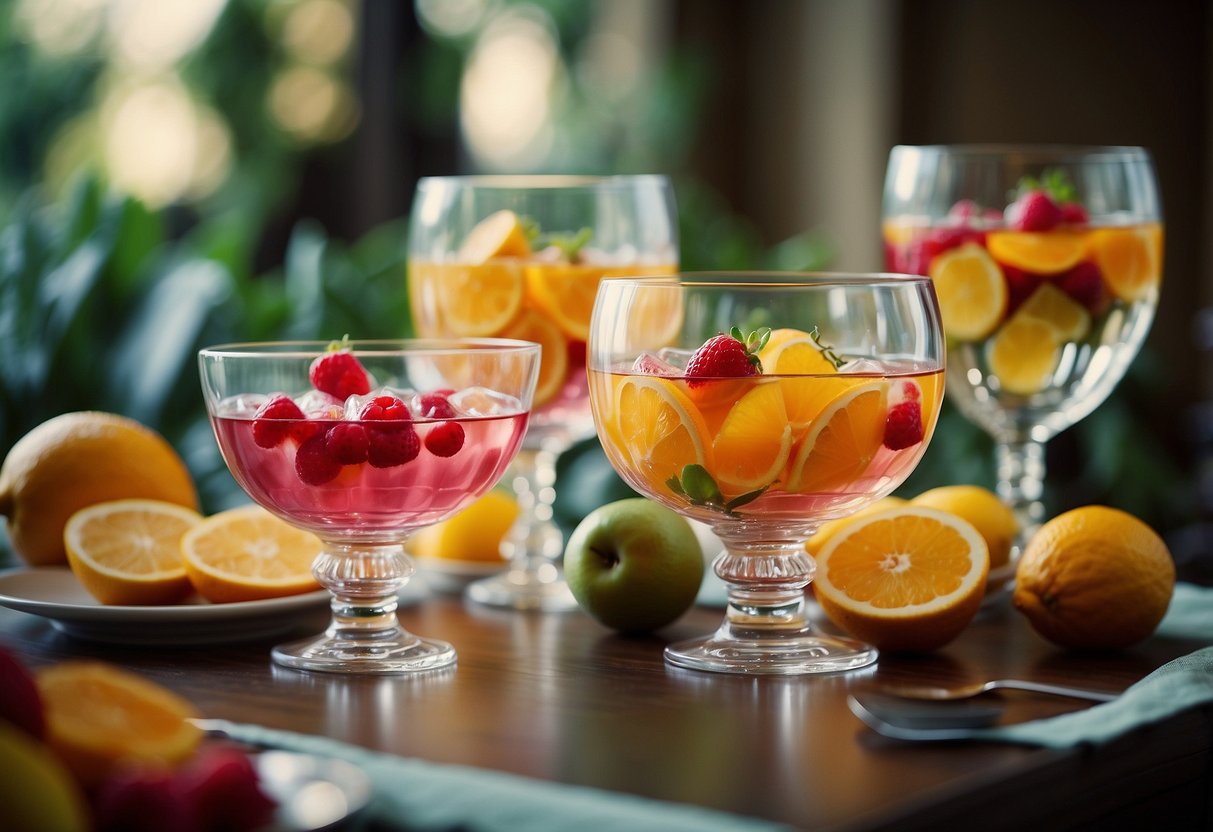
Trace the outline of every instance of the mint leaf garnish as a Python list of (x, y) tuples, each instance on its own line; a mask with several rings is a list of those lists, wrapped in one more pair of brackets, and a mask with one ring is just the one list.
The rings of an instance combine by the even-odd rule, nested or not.
[(1017, 197), (1032, 191), (1043, 191), (1055, 202), (1059, 204), (1068, 203), (1077, 201), (1078, 193), (1076, 188), (1066, 172), (1059, 168), (1051, 168), (1043, 171), (1039, 179), (1029, 176), (1022, 177), (1017, 186), (1016, 191)]
[(578, 261), (581, 250), (591, 241), (593, 234), (592, 228), (584, 227), (573, 235), (555, 234), (548, 235), (545, 239), (546, 244), (558, 248), (569, 263)]
[(686, 497), (692, 505), (711, 508), (733, 517), (741, 516), (735, 510), (753, 501), (762, 495), (773, 483), (751, 492), (726, 500), (712, 476), (701, 464), (690, 464), (683, 467), (680, 477), (676, 475), (669, 478), (666, 484), (675, 494)]
[(825, 359), (829, 361), (835, 369), (839, 369), (846, 362), (835, 350), (831, 345), (827, 345), (822, 342), (820, 333), (818, 327), (814, 326), (809, 335), (816, 347)]

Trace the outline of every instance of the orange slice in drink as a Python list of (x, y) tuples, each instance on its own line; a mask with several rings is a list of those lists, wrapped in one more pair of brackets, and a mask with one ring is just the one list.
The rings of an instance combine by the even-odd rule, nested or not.
[(203, 519), (197, 512), (174, 504), (152, 500), (131, 499), (103, 502), (77, 511), (69, 519), (64, 530), (64, 542), (71, 569), (90, 594), (106, 605), (159, 605), (177, 603), (190, 593), (191, 587), (181, 560), (180, 546), (183, 535)]
[(469, 233), (459, 250), (458, 257), (459, 261), (474, 264), (481, 263), (493, 258), (512, 257), (525, 257), (531, 253), (531, 248), (524, 224), (517, 214), (509, 210), (500, 210), (480, 221)]
[(522, 305), (525, 294), (524, 268), (520, 262), (500, 259), (473, 265), (452, 265), (443, 270), (440, 280), (429, 283), (429, 289), (434, 293), (441, 316), (454, 335), (476, 337), (496, 335), (516, 317)]
[(1061, 341), (1081, 340), (1086, 337), (1090, 329), (1091, 321), (1090, 314), (1087, 309), (1064, 292), (1050, 283), (1042, 282), (1016, 312), (1016, 316), (1031, 317), (1046, 323), (1053, 327)]
[(1000, 263), (1011, 266), (1039, 275), (1059, 274), (1073, 268), (1086, 254), (1086, 242), (1083, 233), (1068, 231), (1030, 232), (1010, 231), (988, 232), (986, 243), (990, 254)]
[(952, 514), (934, 509), (910, 506), (857, 518), (817, 552), (816, 598), (827, 615), (843, 629), (881, 649), (893, 651), (924, 651), (939, 648), (956, 637), (970, 622), (980, 606), (988, 572), (988, 556), (984, 539), (970, 523)]
[(1115, 297), (1128, 302), (1144, 299), (1156, 292), (1161, 280), (1162, 252), (1162, 233), (1160, 225), (1154, 225), (1144, 228), (1112, 228), (1096, 230), (1090, 234), (1090, 246), (1107, 286)]
[(250, 505), (224, 511), (207, 518), (187, 532), (180, 543), (187, 574), (198, 593), (212, 602), (220, 603), (256, 600), (293, 595), (316, 590), (319, 586), (311, 572), (311, 565), (322, 548), (321, 540), (312, 534), (294, 527), (258, 506)]
[(527, 294), (542, 311), (572, 340), (588, 341), (590, 320), (594, 302), (604, 271), (601, 267), (564, 263), (532, 263), (525, 268)]
[(1002, 271), (987, 251), (978, 244), (970, 242), (954, 248), (932, 260), (929, 270), (938, 298), (944, 331), (948, 337), (963, 341), (979, 340), (989, 335), (1003, 318), (1007, 306), (1008, 292)]
[(1056, 330), (1051, 324), (1035, 318), (1016, 314), (999, 331), (987, 345), (987, 361), (991, 372), (996, 375), (1003, 390), (1016, 395), (1029, 395), (1039, 392), (1048, 386), (1058, 362), (1062, 343)]
[(538, 380), (533, 401), (534, 406), (538, 407), (552, 400), (560, 393), (569, 371), (568, 344), (561, 329), (536, 309), (525, 309), (514, 322), (500, 333), (501, 337), (534, 342), (541, 345), (541, 360)]
[(824, 376), (836, 376), (838, 371), (809, 333), (794, 329), (779, 329), (772, 331), (767, 343), (758, 354), (764, 373), (781, 375), (814, 376), (813, 378), (782, 378), (780, 383), (787, 415), (794, 431), (803, 430), (832, 399), (853, 383), (843, 379), (820, 378)]
[(881, 446), (887, 414), (887, 385), (879, 380), (858, 383), (835, 398), (812, 423), (790, 467), (787, 490), (798, 493), (825, 493), (843, 490), (862, 475)]
[(792, 432), (784, 406), (782, 392), (778, 384), (760, 383), (752, 386), (730, 409), (713, 441), (713, 466), (710, 470), (722, 490), (734, 495), (770, 485), (779, 476), (787, 462), (791, 450)]
[(701, 416), (687, 397), (674, 383), (660, 377), (640, 376), (625, 376), (617, 386), (615, 397), (615, 431), (626, 466), (639, 477), (647, 481), (656, 492), (668, 492), (666, 481), (671, 477), (680, 474), (684, 466), (697, 463), (711, 470), (709, 448), (705, 443), (707, 429)]

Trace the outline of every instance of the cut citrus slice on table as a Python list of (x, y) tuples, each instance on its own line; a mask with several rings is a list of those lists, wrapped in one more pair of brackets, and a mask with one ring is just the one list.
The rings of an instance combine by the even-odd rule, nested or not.
[(224, 511), (207, 518), (187, 532), (180, 544), (186, 571), (197, 592), (211, 602), (222, 603), (257, 600), (294, 595), (317, 590), (319, 586), (311, 572), (311, 565), (322, 548), (321, 540), (311, 533), (295, 528), (258, 506), (250, 505)]
[(1060, 356), (1061, 342), (1054, 326), (1038, 319), (1017, 314), (1005, 324), (987, 345), (987, 361), (991, 372), (996, 375), (1003, 390), (1016, 395), (1030, 395), (1041, 391), (1049, 385)]
[(816, 378), (785, 378), (780, 380), (787, 416), (795, 432), (804, 429), (833, 398), (853, 383), (843, 378), (825, 379), (819, 377), (838, 375), (835, 364), (823, 354), (823, 348), (817, 344), (809, 333), (794, 329), (779, 329), (772, 332), (765, 346), (758, 354), (765, 374), (816, 376)]
[(202, 737), (201, 730), (187, 720), (198, 715), (189, 703), (171, 691), (151, 681), (108, 664), (83, 661), (66, 661), (41, 669), (36, 674), (36, 681), (46, 709), (48, 742), (74, 773), (86, 784), (96, 783), (117, 767), (134, 763), (170, 765), (183, 761), (195, 751)]
[(588, 341), (591, 314), (599, 284), (603, 278), (604, 270), (600, 267), (563, 263), (529, 264), (525, 269), (527, 294), (571, 340)]
[(1041, 283), (1016, 312), (1017, 316), (1030, 317), (1044, 322), (1052, 326), (1062, 341), (1080, 340), (1086, 337), (1090, 329), (1091, 317), (1087, 309), (1060, 289), (1049, 283)]
[(119, 500), (103, 502), (80, 510), (71, 516), (64, 529), (64, 543), (71, 569), (88, 592), (104, 604), (121, 605), (162, 605), (179, 602), (192, 590), (181, 559), (180, 545), (183, 535), (203, 519), (197, 512), (171, 503), (153, 500)]
[(969, 623), (981, 605), (988, 571), (987, 543), (970, 523), (952, 514), (934, 509), (908, 506), (857, 518), (824, 546), (816, 555), (817, 573), (814, 584), (816, 597), (826, 614), (845, 631), (882, 649), (894, 651), (924, 651), (939, 648), (957, 636)]
[(887, 385), (883, 382), (867, 381), (837, 396), (812, 423), (790, 467), (787, 490), (797, 493), (829, 493), (845, 489), (861, 477), (882, 444), (887, 413)]
[(976, 243), (966, 243), (935, 258), (930, 264), (929, 273), (934, 283), (945, 333), (949, 337), (964, 341), (980, 340), (992, 332), (1004, 316), (1008, 299), (1007, 285), (1002, 271), (986, 250)]
[(1067, 231), (1032, 232), (1008, 231), (996, 232), (992, 231), (987, 234), (986, 243), (990, 254), (1000, 263), (1039, 275), (1053, 275), (1068, 271), (1082, 260), (1086, 252), (1086, 242), (1082, 233)]
[(444, 321), (453, 333), (460, 336), (477, 337), (496, 335), (514, 319), (521, 308), (525, 292), (524, 272), (521, 263), (502, 260), (496, 260), (476, 265), (453, 265), (446, 268), (431, 285)]
[(737, 401), (729, 411), (713, 441), (713, 466), (710, 470), (720, 487), (733, 496), (769, 485), (778, 478), (788, 460), (792, 439), (792, 430), (784, 407), (782, 391), (778, 385), (766, 383), (754, 386)]
[(621, 452), (627, 455), (626, 466), (647, 481), (654, 490), (663, 493), (669, 490), (666, 482), (670, 477), (680, 475), (685, 465), (698, 464), (710, 470), (709, 452), (704, 440), (707, 430), (702, 418), (688, 398), (673, 383), (659, 377), (627, 376), (618, 385), (615, 397), (616, 428)]
[(522, 220), (515, 212), (508, 210), (500, 210), (484, 218), (470, 231), (459, 250), (459, 260), (468, 263), (480, 263), (496, 257), (525, 257), (531, 253), (529, 238)]
[(535, 342), (542, 347), (539, 374), (533, 399), (534, 406), (538, 407), (555, 398), (563, 386), (569, 371), (568, 344), (560, 328), (541, 313), (532, 309), (527, 309), (506, 329), (500, 333), (500, 337)]
[(890, 495), (877, 500), (876, 502), (849, 515), (830, 520), (820, 525), (817, 530), (805, 543), (805, 548), (811, 556), (818, 554), (829, 541), (859, 518), (907, 505), (908, 501), (902, 498)]
[(1090, 246), (1107, 286), (1114, 296), (1130, 303), (1148, 297), (1158, 286), (1161, 281), (1162, 247), (1162, 234), (1160, 226), (1154, 225), (1144, 228), (1103, 229), (1092, 232), (1090, 236)]

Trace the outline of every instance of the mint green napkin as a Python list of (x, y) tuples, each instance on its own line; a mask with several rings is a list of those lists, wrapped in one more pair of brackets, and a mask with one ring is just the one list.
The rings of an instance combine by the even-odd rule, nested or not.
[(253, 725), (224, 724), (223, 730), (230, 738), (253, 745), (343, 759), (360, 767), (371, 778), (373, 795), (355, 828), (476, 832), (527, 830), (531, 832), (554, 832), (575, 829), (615, 832), (675, 831), (701, 832), (765, 832), (787, 829), (777, 824), (696, 807), (585, 787), (565, 785), (484, 769), (435, 763), (373, 751), (321, 737), (281, 731)]
[(1172, 638), (1194, 639), (1213, 644), (1213, 587), (1206, 587), (1188, 583), (1177, 583), (1168, 610), (1154, 635)]
[(1056, 717), (994, 728), (973, 730), (972, 738), (1020, 743), (1054, 748), (1069, 747), (1081, 744), (1099, 745), (1139, 727), (1156, 722), (1186, 709), (1213, 702), (1213, 647), (1206, 647), (1167, 663), (1133, 685), (1113, 701)]

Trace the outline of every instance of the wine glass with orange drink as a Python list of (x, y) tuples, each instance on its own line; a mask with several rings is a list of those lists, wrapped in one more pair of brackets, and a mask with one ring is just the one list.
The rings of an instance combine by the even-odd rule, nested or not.
[(412, 315), (418, 334), (430, 337), (499, 337), (534, 341), (542, 346), (542, 361), (530, 426), (512, 470), (512, 486), (522, 511), (502, 546), (509, 570), (467, 586), (468, 598), (487, 605), (519, 609), (570, 610), (577, 605), (557, 565), (563, 550), (563, 536), (553, 521), (555, 458), (577, 441), (594, 435), (586, 382), (585, 359), (591, 312), (600, 281), (617, 277), (675, 272), (678, 259), (678, 232), (672, 187), (664, 176), (432, 176), (419, 181), (411, 216), (408, 284)]
[(1150, 154), (1139, 147), (993, 146), (897, 146), (891, 151), (884, 190), (883, 235), (887, 269), (931, 276), (938, 294), (948, 348), (946, 383), (948, 400), (996, 441), (997, 493), (1017, 514), (1022, 534), (1010, 561), (992, 581), (1011, 577), (1019, 550), (1044, 519), (1045, 442), (1092, 412), (1118, 384), (1143, 344), (1155, 314), (1162, 277), (1163, 233), (1160, 200)]
[(709, 524), (725, 546), (712, 567), (729, 588), (725, 621), (716, 633), (666, 647), (667, 662), (692, 669), (751, 674), (797, 674), (848, 670), (874, 663), (878, 651), (863, 642), (818, 631), (809, 620), (804, 593), (817, 568), (803, 545), (823, 521), (853, 514), (896, 489), (917, 465), (934, 430), (943, 395), (943, 340), (933, 288), (928, 278), (885, 275), (722, 273), (611, 280), (600, 285), (589, 341), (590, 396), (599, 437), (613, 466), (632, 487), (687, 517)]

